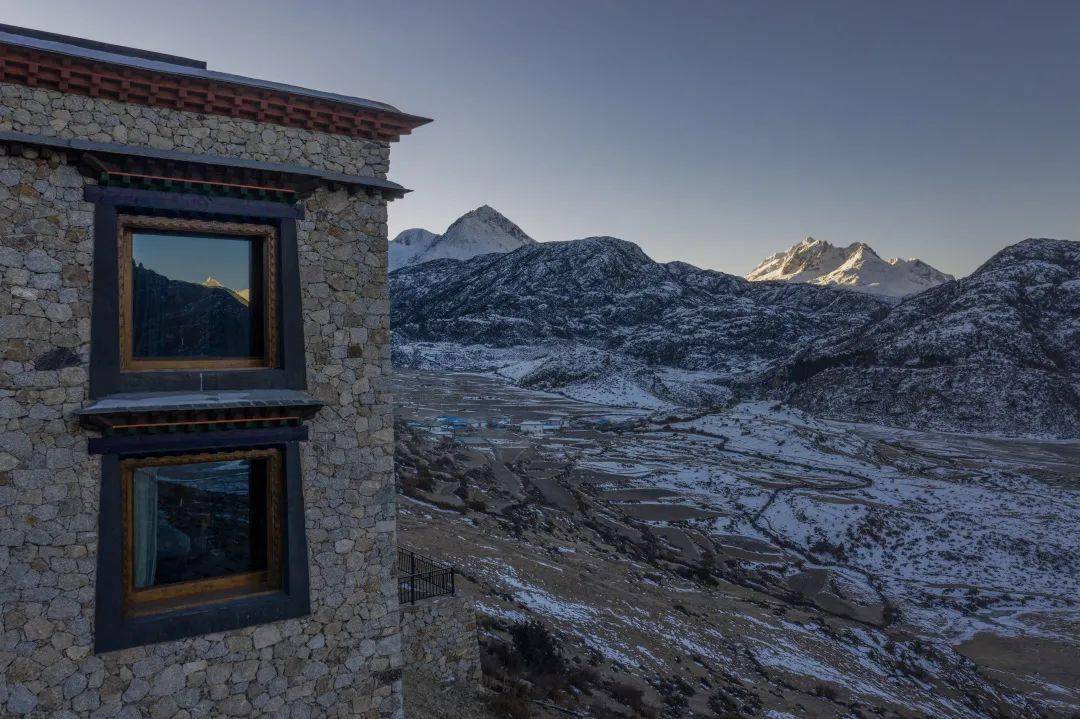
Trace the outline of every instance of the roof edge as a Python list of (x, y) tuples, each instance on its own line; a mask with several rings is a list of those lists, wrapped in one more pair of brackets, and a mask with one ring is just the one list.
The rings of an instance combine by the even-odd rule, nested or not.
[(121, 55), (125, 55), (164, 62), (196, 68), (207, 69), (207, 62), (176, 55), (98, 41), (41, 30), (16, 26), (0, 23), (0, 32), (23, 36)]
[[(332, 128), (341, 126), (339, 119), (321, 117), (336, 107), (360, 116), (355, 123), (376, 139), (394, 141), (411, 130), (431, 122), (431, 118), (406, 113), (387, 103), (211, 70), (201, 61), (45, 32), (0, 25), (0, 45), (31, 53), (37, 58), (55, 57), (56, 68), (38, 68), (35, 62), (22, 62), (27, 68), (19, 70), (20, 58), (5, 58), (1, 80), (37, 87), (46, 87), (62, 91), (155, 106), (175, 106), (214, 114), (259, 119), (259, 112), (292, 120), (278, 123), (294, 126), (314, 125), (319, 130), (320, 122)], [(152, 89), (149, 93), (128, 87), (137, 85), (138, 73), (159, 77), (167, 75), (178, 88)], [(209, 87), (224, 91), (223, 84), (244, 94), (249, 106), (242, 102), (223, 103)], [(274, 107), (266, 108), (267, 93), (280, 95)], [(84, 64), (75, 73), (69, 64), (72, 58)], [(354, 134), (343, 129), (326, 131), (338, 134)], [(357, 130), (354, 136), (368, 136)]]

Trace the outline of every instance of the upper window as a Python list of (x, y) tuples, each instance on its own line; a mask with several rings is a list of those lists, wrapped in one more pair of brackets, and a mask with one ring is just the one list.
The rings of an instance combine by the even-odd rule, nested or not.
[(277, 236), (272, 226), (139, 216), (121, 216), (119, 224), (121, 370), (266, 368), (276, 366), (276, 292), (275, 271)]
[(279, 451), (269, 449), (179, 456), (175, 455), (125, 460), (122, 464), (122, 494), (124, 525), (124, 605), (128, 614), (154, 613), (194, 603), (202, 603), (279, 589), (282, 585), (281, 551), (282, 545), (281, 511), (282, 477)]

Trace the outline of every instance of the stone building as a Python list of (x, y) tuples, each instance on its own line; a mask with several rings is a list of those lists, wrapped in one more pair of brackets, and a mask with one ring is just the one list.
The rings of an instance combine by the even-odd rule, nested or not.
[(400, 717), (402, 652), (398, 617), (386, 274), (387, 203), (406, 191), (387, 179), (390, 143), (427, 121), (385, 104), (211, 71), (199, 61), (0, 25), (0, 606), (0, 715), (46, 717)]

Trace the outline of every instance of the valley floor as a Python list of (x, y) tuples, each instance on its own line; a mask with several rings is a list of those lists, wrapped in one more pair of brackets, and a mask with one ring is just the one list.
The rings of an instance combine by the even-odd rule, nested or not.
[[(769, 402), (744, 403), (716, 413), (650, 415), (646, 410), (615, 409), (515, 387), (493, 376), (400, 370), (396, 379), (400, 542), (460, 567), (492, 641), (514, 624), (538, 618), (553, 630), (571, 664), (596, 675), (592, 690), (568, 690), (555, 698), (572, 711), (603, 704), (615, 716), (647, 715), (648, 706), (667, 716), (889, 716), (922, 717), (1070, 716), (1080, 710), (1080, 606), (1075, 597), (1080, 580), (1080, 477), (1080, 442), (1014, 441), (824, 422)], [(446, 414), (483, 423), (505, 415), (512, 426), (459, 431), (449, 440), (426, 429)], [(559, 418), (567, 425), (532, 437), (515, 430), (522, 420)], [(627, 703), (627, 685), (642, 689), (642, 707)]]

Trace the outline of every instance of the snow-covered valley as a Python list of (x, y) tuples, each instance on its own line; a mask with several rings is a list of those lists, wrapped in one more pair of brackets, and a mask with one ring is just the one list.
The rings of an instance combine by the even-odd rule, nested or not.
[[(656, 263), (634, 244), (608, 236), (549, 243), (490, 241), (503, 224), (489, 215), (473, 244), (458, 237), (431, 260), (422, 255), (390, 274), (392, 354), (397, 380), (397, 470), (402, 541), (455, 563), (481, 612), (488, 668), (520, 692), (539, 694), (581, 717), (1073, 717), (1080, 706), (1080, 603), (1080, 536), (1080, 243), (1029, 239), (998, 252), (969, 276), (956, 281), (917, 261), (884, 261), (867, 247), (806, 243), (773, 258), (754, 281), (677, 262)], [(578, 680), (506, 676), (498, 669), (509, 639), (534, 619), (553, 632)], [(399, 249), (438, 240), (429, 233), (403, 237)]]
[[(535, 616), (555, 628), (567, 650), (604, 673), (637, 683), (668, 716), (707, 716), (719, 706), (750, 707), (757, 716), (854, 716), (854, 710), (911, 717), (1066, 716), (1080, 701), (1080, 676), (1069, 658), (1080, 651), (1080, 608), (1074, 596), (1080, 577), (1080, 540), (1073, 530), (1080, 517), (1080, 443), (917, 432), (820, 420), (773, 401), (741, 402), (722, 410), (620, 409), (515, 386), (494, 375), (400, 371), (397, 380), (401, 533), (404, 541), (444, 557), (461, 567), (492, 635), (508, 624)], [(448, 413), (475, 421), (473, 430), (442, 438), (427, 429)], [(520, 432), (520, 422), (548, 418), (563, 426), (534, 436)], [(435, 480), (424, 490), (413, 481), (421, 463)], [(486, 426), (493, 417), (508, 422), (495, 430)], [(693, 691), (668, 691), (673, 682)]]

